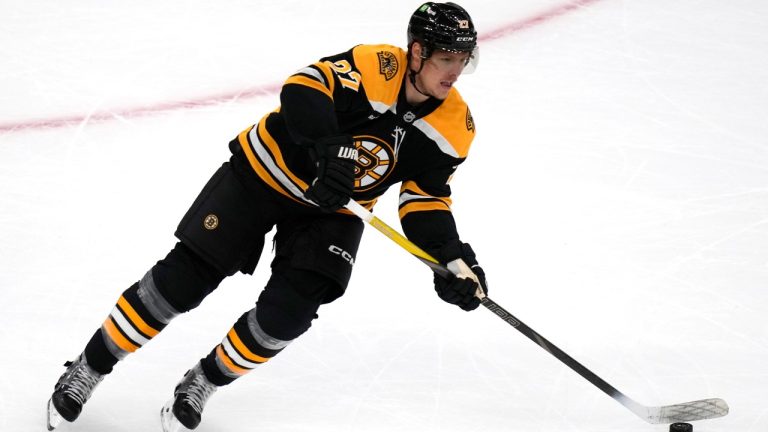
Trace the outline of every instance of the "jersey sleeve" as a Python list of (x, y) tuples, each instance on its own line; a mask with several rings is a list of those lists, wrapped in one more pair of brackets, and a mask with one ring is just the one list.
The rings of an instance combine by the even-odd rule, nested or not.
[(452, 162), (447, 162), (440, 168), (429, 170), (416, 178), (403, 182), (400, 191), (399, 214), (404, 233), (409, 239), (429, 253), (433, 254), (449, 241), (459, 240), (456, 224), (451, 211), (451, 189), (449, 183), (457, 167), (467, 158), (471, 144), (475, 135), (475, 125), (468, 107), (457, 91), (452, 91), (444, 102), (432, 113), (414, 122), (414, 126), (433, 142), (438, 150), (438, 156)]
[(416, 179), (405, 181), (401, 184), (399, 204), (399, 215), (404, 234), (414, 243), (429, 253), (434, 254), (444, 244), (450, 241), (459, 239), (456, 224), (451, 211), (451, 191), (449, 183), (456, 166), (430, 171)]
[(367, 86), (377, 98), (381, 98), (383, 93), (391, 92), (396, 100), (397, 90), (392, 91), (390, 86), (382, 86), (377, 84), (379, 71), (391, 79), (390, 70), (397, 70), (397, 67), (384, 68), (377, 65), (387, 60), (391, 64), (397, 65), (397, 58), (394, 54), (386, 55), (375, 52), (377, 46), (359, 45), (346, 52), (324, 58), (298, 71), (287, 79), (281, 90), (281, 110), (291, 136), (297, 143), (306, 145), (321, 137), (338, 133), (341, 128), (340, 121), (344, 113), (360, 110), (368, 112), (373, 104), (368, 98), (366, 91)]
[(343, 126), (344, 120), (350, 112), (368, 112), (375, 111), (383, 113), (396, 103), (402, 78), (405, 73), (406, 54), (402, 49), (389, 45), (359, 45), (346, 52), (324, 58), (298, 71), (287, 79), (281, 91), (281, 109), (288, 129), (293, 139), (300, 144), (307, 144), (318, 138), (337, 133)]
[(292, 140), (301, 145), (311, 145), (316, 139), (337, 133), (339, 128), (336, 113), (336, 99), (334, 95), (337, 79), (327, 65), (321, 61), (308, 66), (298, 71), (287, 79), (282, 88), (280, 97), (281, 103), (281, 112)]

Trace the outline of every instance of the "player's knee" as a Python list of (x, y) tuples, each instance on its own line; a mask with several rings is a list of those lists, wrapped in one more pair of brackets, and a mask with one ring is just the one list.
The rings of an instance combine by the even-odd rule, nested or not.
[(278, 264), (273, 267), (273, 273), (267, 285), (259, 298), (256, 311), (258, 321), (264, 332), (275, 338), (286, 341), (293, 340), (308, 330), (311, 326), (312, 320), (317, 318), (317, 311), (320, 305), (328, 302), (329, 295), (336, 298), (341, 290), (337, 282), (316, 272), (294, 269)]
[(225, 276), (179, 241), (164, 259), (158, 262), (151, 271), (151, 275), (158, 293), (175, 309), (179, 312), (186, 312), (198, 306), (206, 296), (216, 289)]

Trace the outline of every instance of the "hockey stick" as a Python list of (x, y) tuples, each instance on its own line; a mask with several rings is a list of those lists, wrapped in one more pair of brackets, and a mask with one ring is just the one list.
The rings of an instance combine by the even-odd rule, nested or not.
[[(555, 357), (567, 366), (642, 419), (651, 424), (663, 424), (694, 421), (722, 417), (729, 413), (729, 407), (724, 400), (717, 398), (699, 400), (671, 405), (650, 407), (642, 405), (630, 398), (598, 376), (514, 316), (488, 297), (478, 292), (482, 305)], [(434, 258), (411, 242), (401, 234), (383, 222), (354, 200), (350, 200), (345, 207), (427, 265), (435, 272), (444, 277), (451, 276), (451, 272)]]

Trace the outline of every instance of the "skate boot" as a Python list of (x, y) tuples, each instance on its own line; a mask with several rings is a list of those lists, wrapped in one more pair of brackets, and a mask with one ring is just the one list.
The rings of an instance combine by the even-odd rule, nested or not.
[(71, 422), (75, 421), (81, 413), (83, 405), (90, 397), (96, 386), (102, 381), (104, 376), (91, 368), (87, 363), (83, 353), (74, 362), (65, 362), (66, 370), (55, 386), (53, 394), (48, 402), (47, 413), (47, 427), (49, 431), (53, 430), (64, 420)]
[(161, 422), (164, 432), (175, 432), (195, 429), (199, 425), (204, 407), (210, 396), (216, 391), (217, 387), (208, 380), (202, 370), (199, 361), (193, 368), (186, 373), (174, 390), (174, 397), (165, 404), (161, 411)]

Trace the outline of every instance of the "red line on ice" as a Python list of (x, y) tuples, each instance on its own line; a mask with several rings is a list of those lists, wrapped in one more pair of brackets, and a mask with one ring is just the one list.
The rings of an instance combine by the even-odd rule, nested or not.
[(514, 33), (528, 29), (544, 23), (558, 17), (577, 10), (584, 8), (592, 3), (596, 3), (602, 0), (575, 0), (558, 6), (557, 6), (521, 21), (514, 22), (497, 29), (484, 34), (479, 37), (479, 41), (488, 41), (502, 38)]
[[(143, 117), (158, 113), (169, 112), (184, 109), (206, 107), (259, 96), (275, 94), (280, 90), (282, 83), (275, 83), (258, 86), (241, 91), (212, 96), (186, 101), (171, 102), (143, 107), (111, 111), (101, 111), (87, 115), (76, 115), (24, 121), (9, 123), (0, 123), (0, 132), (9, 132), (33, 129), (49, 129), (85, 123), (105, 121), (114, 119)], [(480, 35), (479, 41), (489, 41), (503, 38), (512, 34), (537, 26), (553, 19), (585, 7), (601, 0), (575, 0), (570, 2), (557, 6), (521, 21), (517, 21)]]

